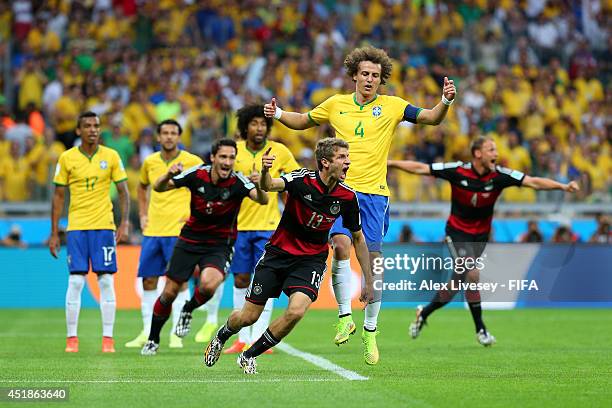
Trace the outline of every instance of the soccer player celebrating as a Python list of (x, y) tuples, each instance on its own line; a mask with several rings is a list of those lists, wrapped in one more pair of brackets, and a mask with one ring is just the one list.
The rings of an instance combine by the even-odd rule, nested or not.
[[(154, 303), (157, 298), (157, 286), (159, 277), (163, 276), (182, 226), (189, 216), (190, 191), (186, 188), (179, 188), (167, 193), (151, 192), (148, 198), (148, 186), (164, 175), (171, 166), (179, 163), (187, 169), (203, 163), (199, 157), (179, 149), (178, 145), (182, 131), (180, 124), (172, 119), (162, 121), (157, 127), (158, 139), (162, 150), (152, 154), (145, 159), (140, 172), (140, 183), (137, 190), (141, 225), (144, 237), (139, 261), (138, 276), (142, 278), (143, 292), (141, 307), (144, 329), (136, 338), (125, 345), (130, 348), (141, 348), (146, 343), (149, 333)], [(173, 331), (176, 326), (182, 305), (190, 298), (187, 283), (183, 283), (175, 302), (177, 306), (173, 313)], [(182, 348), (182, 339), (171, 332), (169, 348)]]
[(220, 139), (212, 146), (211, 157), (212, 164), (208, 166), (200, 165), (189, 169), (183, 172), (181, 163), (174, 164), (154, 183), (154, 191), (163, 192), (186, 186), (191, 192), (190, 217), (182, 228), (166, 270), (166, 282), (163, 292), (154, 305), (151, 326), (148, 340), (141, 350), (141, 355), (155, 355), (159, 347), (160, 331), (170, 315), (172, 304), (176, 298), (183, 283), (189, 281), (197, 264), (201, 272), (200, 285), (195, 289), (193, 297), (183, 306), (175, 332), (178, 337), (185, 337), (190, 330), (193, 310), (204, 304), (213, 297), (218, 286), (224, 281), (233, 254), (233, 245), (237, 235), (236, 220), (243, 198), (247, 196), (261, 204), (267, 204), (268, 200), (267, 194), (240, 173), (234, 173), (233, 168), (237, 153), (236, 142), (229, 139)]
[[(482, 254), (489, 238), (495, 202), (504, 188), (515, 186), (523, 186), (539, 190), (561, 190), (572, 193), (579, 190), (578, 184), (573, 181), (567, 184), (563, 184), (548, 178), (531, 177), (520, 172), (501, 167), (496, 165), (498, 154), (495, 143), (490, 137), (479, 136), (473, 141), (471, 147), (472, 161), (465, 164), (461, 162), (428, 164), (412, 161), (388, 161), (388, 166), (419, 175), (429, 175), (447, 180), (451, 183), (451, 212), (446, 225), (446, 241), (453, 256), (476, 259)], [(482, 313), (479, 290), (467, 290), (465, 296), (475, 324), (478, 342), (486, 347), (495, 343), (495, 337), (489, 333), (482, 319)], [(417, 308), (415, 321), (409, 326), (412, 338), (418, 337), (423, 326), (431, 314), (451, 301), (456, 292), (443, 290), (437, 293), (431, 303), (424, 307)], [(474, 269), (465, 273), (465, 281), (470, 282), (479, 282), (479, 269)], [(460, 275), (454, 274), (451, 280), (459, 281), (464, 280)]]
[(319, 140), (316, 148), (317, 172), (306, 169), (297, 170), (273, 179), (269, 173), (273, 167), (275, 156), (269, 154), (272, 148), (268, 148), (262, 159), (261, 186), (265, 191), (288, 192), (288, 199), (279, 225), (266, 246), (263, 257), (257, 263), (253, 279), (248, 289), (244, 308), (233, 312), (224, 326), (219, 330), (206, 349), (204, 361), (207, 366), (213, 366), (218, 359), (225, 342), (242, 328), (252, 325), (260, 316), (268, 299), (278, 298), (282, 291), (289, 297), (289, 304), (283, 315), (272, 322), (263, 335), (248, 349), (238, 356), (238, 365), (248, 374), (256, 373), (256, 357), (273, 347), (289, 334), (315, 300), (326, 269), (326, 261), (328, 253), (328, 234), (337, 218), (342, 217), (343, 226), (351, 232), (358, 260), (361, 266), (365, 281), (360, 300), (368, 302), (373, 296), (373, 286), (369, 258), (365, 239), (361, 229), (359, 206), (356, 193), (343, 183), (349, 168), (348, 145), (345, 141), (333, 138)]
[[(272, 116), (292, 129), (304, 129), (323, 123), (329, 123), (334, 129), (337, 137), (347, 141), (350, 147), (353, 164), (345, 182), (357, 191), (363, 223), (363, 231), (370, 254), (371, 262), (381, 256), (382, 242), (388, 228), (389, 218), (389, 191), (386, 180), (387, 168), (385, 164), (397, 124), (402, 121), (422, 124), (437, 125), (442, 121), (455, 97), (456, 91), (452, 80), (445, 77), (441, 101), (431, 109), (418, 108), (398, 97), (377, 94), (379, 86), (386, 83), (391, 74), (392, 64), (384, 50), (371, 47), (356, 48), (346, 57), (344, 64), (347, 74), (355, 83), (355, 93), (334, 95), (308, 113), (285, 112), (278, 107), (274, 98), (264, 109), (266, 116)], [(339, 321), (336, 327), (335, 345), (344, 344), (356, 330), (351, 314), (350, 232), (342, 227), (342, 221), (338, 220), (331, 231), (334, 254), (332, 265), (332, 282), (336, 299), (339, 306)], [(372, 365), (378, 363), (379, 355), (376, 340), (378, 315), (380, 310), (381, 293), (377, 290), (372, 301), (366, 306), (363, 336), (365, 363)]]
[[(277, 192), (269, 192), (269, 203), (265, 206), (258, 205), (248, 200), (244, 200), (238, 216), (238, 234), (235, 246), (235, 255), (230, 269), (234, 275), (234, 309), (241, 310), (244, 304), (246, 291), (251, 281), (251, 276), (257, 262), (263, 253), (265, 244), (270, 238), (280, 220), (280, 213)], [(267, 139), (273, 123), (272, 118), (265, 118), (263, 111), (263, 105), (249, 105), (237, 111), (238, 129), (243, 140), (237, 142), (238, 153), (234, 169), (243, 173), (257, 175), (257, 171), (263, 155), (266, 150), (271, 149), (269, 153), (276, 157), (269, 172), (272, 177), (278, 177), (283, 173), (288, 173), (299, 168), (291, 152), (283, 144)], [(273, 305), (272, 297), (267, 303), (259, 319), (252, 327), (248, 327), (241, 330), (235, 343), (223, 352), (227, 353), (240, 353), (245, 346), (249, 345), (263, 334), (270, 322)]]
[[(116, 258), (116, 243), (128, 237), (128, 225), (129, 204), (126, 173), (118, 153), (112, 149), (99, 145), (100, 133), (100, 119), (94, 112), (85, 112), (78, 117), (76, 133), (82, 140), (81, 146), (71, 148), (60, 155), (54, 177), (55, 190), (52, 201), (51, 224), (52, 229), (48, 244), (52, 256), (58, 257), (60, 243), (58, 223), (64, 206), (66, 186), (70, 193), (70, 204), (68, 212), (67, 243), (69, 276), (66, 297), (66, 317), (67, 329), (66, 352), (78, 352), (79, 346), (77, 331), (81, 300), (81, 295), (90, 267), (97, 274), (100, 293), (100, 305), (103, 329), (102, 352), (115, 352), (113, 337), (113, 330), (116, 308), (113, 274), (117, 271)], [(116, 234), (110, 195), (110, 184), (112, 180), (118, 189), (121, 212), (121, 222)]]

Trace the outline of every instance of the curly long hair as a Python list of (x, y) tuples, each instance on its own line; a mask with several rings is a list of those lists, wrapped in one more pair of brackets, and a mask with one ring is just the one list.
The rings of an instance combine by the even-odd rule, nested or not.
[(269, 136), (273, 123), (273, 119), (265, 116), (264, 111), (264, 106), (260, 104), (254, 105), (249, 105), (242, 108), (237, 111), (237, 115), (238, 121), (237, 125), (241, 138), (247, 140), (248, 126), (251, 120), (257, 117), (263, 118), (267, 126), (266, 136)]
[(344, 63), (347, 75), (352, 79), (358, 72), (359, 64), (364, 61), (369, 61), (375, 64), (381, 64), (381, 84), (385, 84), (387, 79), (390, 77), (392, 68), (391, 60), (387, 54), (383, 49), (377, 48), (370, 46), (364, 46), (366, 47), (357, 48), (350, 52), (345, 58)]

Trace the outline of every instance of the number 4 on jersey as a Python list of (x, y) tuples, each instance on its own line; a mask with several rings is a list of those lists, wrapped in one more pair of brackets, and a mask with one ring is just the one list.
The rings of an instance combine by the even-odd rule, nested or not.
[(364, 136), (364, 129), (360, 120), (356, 127), (354, 133), (355, 131), (355, 136), (357, 136), (363, 138)]

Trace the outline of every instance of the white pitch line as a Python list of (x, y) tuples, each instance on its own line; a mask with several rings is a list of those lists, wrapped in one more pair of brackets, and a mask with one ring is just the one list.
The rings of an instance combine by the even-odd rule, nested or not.
[(288, 354), (302, 359), (328, 371), (330, 371), (346, 379), (362, 381), (369, 380), (369, 378), (361, 375), (353, 371), (341, 367), (322, 357), (299, 350), (288, 344), (283, 342), (274, 347)]
[(310, 382), (343, 381), (339, 379), (321, 378), (288, 378), (290, 379), (274, 378), (267, 379), (259, 378), (254, 378), (250, 379), (219, 379), (197, 380), (186, 379), (166, 380), (127, 379), (105, 380), (51, 380), (47, 379), (39, 380), (0, 380), (0, 384), (9, 383), (32, 383), (41, 384), (45, 383), (52, 384), (107, 384), (126, 383), (149, 384), (170, 384), (177, 383), (181, 384), (190, 383), (204, 384), (209, 383), (263, 383)]

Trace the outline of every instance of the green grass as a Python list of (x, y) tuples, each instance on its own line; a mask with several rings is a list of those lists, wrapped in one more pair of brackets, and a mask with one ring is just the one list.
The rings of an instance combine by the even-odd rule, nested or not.
[[(334, 363), (368, 377), (369, 381), (349, 381), (302, 360), (277, 350), (275, 355), (258, 357), (259, 375), (246, 377), (235, 364), (235, 357), (223, 355), (215, 367), (207, 368), (201, 362), (202, 346), (193, 342), (193, 336), (186, 338), (184, 350), (168, 350), (165, 327), (160, 354), (151, 358), (140, 357), (138, 350), (121, 347), (141, 329), (139, 312), (119, 312), (116, 327), (117, 354), (104, 356), (100, 350), (101, 323), (98, 310), (82, 310), (80, 322), (80, 352), (71, 356), (64, 353), (64, 315), (62, 310), (1, 310), (0, 349), (0, 386), (20, 386), (70, 387), (70, 398), (66, 406), (169, 407), (179, 406), (222, 407), (367, 407), (410, 406), (471, 407), (608, 406), (612, 400), (612, 313), (608, 310), (522, 310), (485, 312), (485, 320), (498, 341), (494, 347), (486, 349), (476, 343), (469, 311), (456, 309), (442, 310), (433, 315), (419, 339), (412, 341), (407, 334), (408, 321), (414, 316), (412, 310), (382, 309), (379, 331), (380, 364), (372, 368), (363, 363), (359, 330), (346, 345), (339, 348), (332, 344), (334, 311), (311, 311), (285, 341), (298, 349), (324, 357)], [(120, 380), (116, 383), (42, 383), (41, 380)], [(204, 314), (196, 314), (195, 329), (202, 322)], [(176, 382), (156, 384), (149, 380), (167, 380)], [(355, 318), (361, 320), (364, 313), (356, 311)], [(18, 406), (43, 406), (22, 403)]]

